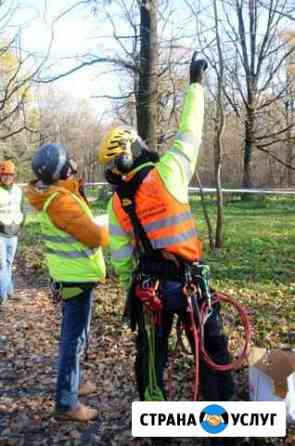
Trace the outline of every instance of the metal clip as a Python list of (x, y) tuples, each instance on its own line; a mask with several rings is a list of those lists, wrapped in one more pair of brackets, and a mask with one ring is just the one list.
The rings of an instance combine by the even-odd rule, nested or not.
[(63, 288), (62, 283), (58, 282), (56, 282), (53, 280), (51, 280), (49, 286), (50, 289), (52, 294), (53, 300), (57, 303), (59, 300), (60, 302), (62, 289)]
[(205, 325), (207, 321), (211, 316), (213, 314), (213, 310), (212, 305), (209, 309), (209, 305), (205, 316), (203, 320), (203, 326)]
[(183, 293), (184, 293), (186, 297), (191, 297), (195, 295), (197, 290), (196, 286), (191, 282), (187, 282), (183, 288)]

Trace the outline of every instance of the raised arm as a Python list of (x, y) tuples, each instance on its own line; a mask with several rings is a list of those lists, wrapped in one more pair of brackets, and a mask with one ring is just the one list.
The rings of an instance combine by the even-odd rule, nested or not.
[(203, 60), (195, 60), (194, 54), (190, 67), (190, 85), (186, 93), (184, 100), (183, 109), (181, 114), (179, 128), (173, 146), (161, 158), (157, 166), (157, 168), (168, 190), (181, 202), (187, 202), (188, 198), (188, 186), (194, 172), (197, 162), (202, 135), (204, 115), (204, 96), (202, 84), (204, 73), (207, 67), (207, 62)]

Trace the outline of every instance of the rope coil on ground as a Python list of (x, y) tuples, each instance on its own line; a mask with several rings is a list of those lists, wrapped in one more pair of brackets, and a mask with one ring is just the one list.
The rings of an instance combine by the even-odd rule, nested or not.
[[(251, 324), (245, 307), (227, 294), (220, 292), (215, 292), (212, 297), (212, 306), (219, 302), (225, 302), (233, 306), (238, 312), (245, 334), (245, 340), (243, 349), (238, 357), (238, 358), (227, 364), (219, 364), (214, 362), (207, 353), (204, 344), (204, 327), (208, 318), (209, 304), (205, 301), (202, 305), (199, 311), (197, 304), (193, 305), (192, 299), (188, 295), (188, 309), (190, 316), (191, 328), (194, 341), (195, 373), (193, 387), (193, 400), (197, 400), (199, 385), (199, 363), (201, 355), (210, 368), (218, 371), (225, 372), (239, 368), (248, 355), (249, 351), (252, 331)], [(181, 327), (178, 327), (178, 337), (177, 346), (181, 341)], [(197, 317), (197, 324), (194, 316), (194, 315)]]
[[(252, 330), (250, 322), (246, 310), (243, 305), (242, 305), (228, 295), (224, 293), (220, 292), (216, 292), (213, 296), (213, 305), (218, 302), (225, 302), (230, 304), (238, 311), (242, 325), (244, 328), (245, 336), (245, 340), (244, 347), (239, 357), (230, 363), (221, 365), (216, 363), (210, 358), (205, 349), (203, 340), (201, 340), (201, 351), (204, 358), (207, 364), (212, 368), (219, 371), (228, 371), (239, 368), (244, 360), (247, 358), (249, 352), (251, 337)], [(205, 301), (201, 308), (200, 315), (202, 320), (204, 320), (208, 307)]]

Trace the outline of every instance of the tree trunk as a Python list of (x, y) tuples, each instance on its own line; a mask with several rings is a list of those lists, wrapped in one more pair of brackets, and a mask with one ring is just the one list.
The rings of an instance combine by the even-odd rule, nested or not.
[[(292, 140), (294, 133), (294, 129), (288, 126), (294, 122), (294, 93), (292, 87), (291, 88), (292, 83), (289, 77), (287, 78), (288, 88), (288, 92), (289, 100), (285, 103), (286, 109), (286, 123), (288, 127), (287, 134), (287, 145), (286, 164), (293, 165), (294, 142)], [(288, 188), (293, 186), (293, 171), (290, 167), (286, 167), (287, 184)]]
[[(253, 146), (254, 124), (254, 115), (251, 109), (248, 109), (246, 117), (245, 128), (245, 135), (244, 154), (243, 177), (243, 182), (242, 184), (243, 188), (248, 189), (252, 188), (253, 184), (252, 183), (252, 164)], [(242, 194), (241, 197), (243, 200), (247, 200), (251, 199), (250, 194)]]
[(217, 213), (216, 220), (215, 243), (215, 248), (219, 249), (223, 247), (224, 239), (224, 217), (223, 194), (221, 180), (221, 175), (223, 155), (223, 135), (225, 127), (225, 119), (223, 99), (224, 62), (219, 31), (219, 25), (217, 4), (214, 0), (214, 11), (216, 31), (216, 36), (219, 64), (219, 73), (217, 73), (217, 96), (215, 138), (214, 150), (215, 152), (215, 177), (217, 200)]
[[(294, 143), (290, 140), (287, 144), (287, 152), (286, 163), (289, 165), (293, 165), (294, 161), (294, 157), (293, 153), (294, 149)], [(292, 187), (293, 185), (293, 175), (294, 171), (290, 168), (287, 167), (287, 185), (288, 187)]]
[(142, 0), (140, 8), (140, 16), (141, 20), (140, 25), (141, 44), (140, 53), (140, 70), (137, 97), (137, 125), (139, 134), (147, 143), (150, 147), (156, 149), (157, 145), (158, 108), (158, 77), (159, 55), (157, 25), (158, 19), (157, 15), (158, 7), (158, 0)]
[[(221, 180), (221, 170), (222, 168), (221, 157), (219, 161), (216, 165), (215, 178), (216, 182), (217, 202), (217, 210), (216, 223), (215, 244), (215, 248), (219, 249), (223, 247), (224, 239), (224, 209), (223, 194)], [(217, 149), (222, 152), (222, 145)], [(222, 144), (221, 139), (218, 144)]]
[(215, 157), (214, 161), (215, 173), (215, 179), (217, 202), (216, 228), (215, 233), (215, 248), (219, 249), (223, 247), (224, 239), (224, 207), (222, 185), (221, 177), (223, 154), (223, 135), (225, 127), (225, 119), (223, 105), (222, 87), (223, 77), (223, 60), (221, 54), (219, 60), (220, 68), (220, 72), (218, 76), (218, 84), (216, 116), (215, 134), (214, 153)]
[(205, 220), (206, 222), (208, 232), (209, 244), (211, 250), (213, 250), (215, 246), (214, 238), (213, 233), (213, 229), (209, 215), (206, 205), (204, 192), (203, 189), (201, 180), (199, 176), (196, 171), (195, 176), (196, 177), (200, 190), (201, 202)]

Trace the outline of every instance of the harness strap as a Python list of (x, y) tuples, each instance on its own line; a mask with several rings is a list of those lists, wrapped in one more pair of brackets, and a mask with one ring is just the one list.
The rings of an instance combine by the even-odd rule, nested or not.
[(179, 266), (173, 260), (164, 259), (161, 257), (157, 259), (149, 257), (141, 257), (139, 261), (138, 266), (139, 270), (157, 277), (160, 277), (167, 280), (176, 280), (182, 282), (184, 278), (184, 266), (183, 262), (179, 261)]
[(50, 285), (51, 290), (52, 289), (53, 293), (57, 295), (58, 294), (65, 300), (70, 299), (82, 293), (83, 291), (88, 290), (95, 288), (96, 284), (97, 283), (91, 282), (84, 282), (86, 283), (80, 282), (77, 283), (73, 282), (57, 282), (52, 279), (51, 278)]
[(77, 286), (78, 287), (72, 287), (62, 288), (61, 291), (62, 298), (65, 300), (72, 298), (79, 295), (83, 291), (81, 288)]
[(130, 181), (124, 183), (119, 185), (116, 190), (121, 202), (124, 211), (126, 212), (130, 219), (133, 227), (136, 238), (137, 245), (142, 247), (145, 254), (149, 255), (153, 255), (155, 252), (154, 248), (153, 248), (149, 239), (146, 234), (145, 230), (138, 217), (136, 213), (135, 200), (135, 196), (138, 189), (144, 179), (147, 175), (154, 167), (152, 164), (148, 166), (144, 167), (134, 175)]

